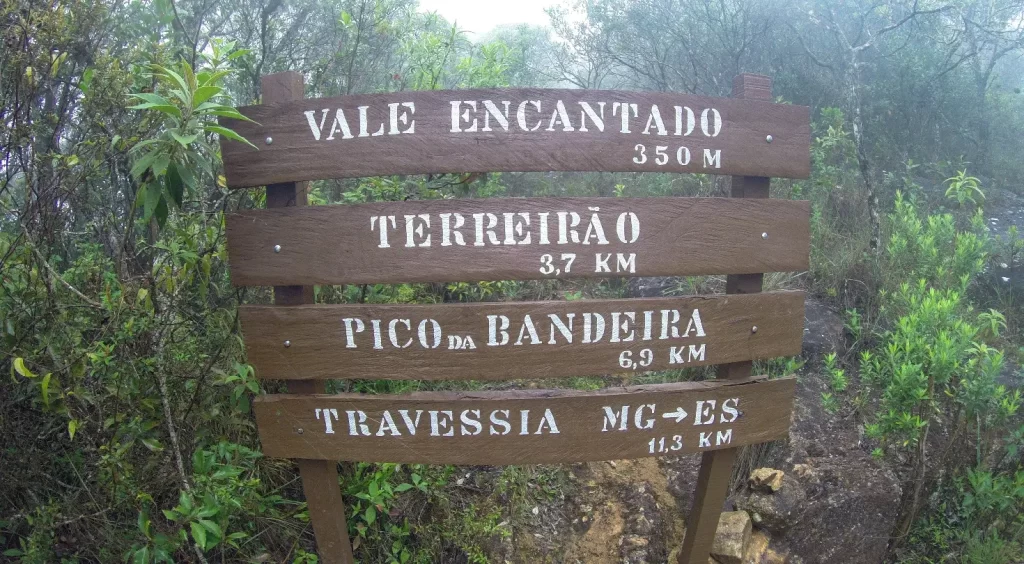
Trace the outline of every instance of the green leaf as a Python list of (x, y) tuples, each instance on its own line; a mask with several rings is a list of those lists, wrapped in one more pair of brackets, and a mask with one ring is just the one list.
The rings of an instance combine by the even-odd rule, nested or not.
[(192, 535), (199, 547), (205, 550), (207, 540), (206, 536), (207, 532), (199, 523), (195, 522), (190, 522), (190, 528)]
[(80, 422), (76, 419), (71, 419), (68, 423), (68, 431), (70, 440), (73, 440), (76, 432), (80, 425)]
[(181, 75), (170, 69), (159, 65), (152, 65), (157, 74), (175, 81), (179, 85), (182, 90), (190, 90), (188, 85)]
[(26, 378), (34, 378), (37, 376), (28, 369), (23, 358), (21, 357), (16, 357), (13, 363), (13, 367), (16, 372), (22, 376)]
[(346, 11), (341, 12), (341, 20), (342, 22), (346, 27), (351, 25), (352, 21), (351, 15)]
[(172, 162), (168, 166), (165, 178), (166, 189), (172, 200), (179, 209), (183, 205), (183, 181), (179, 171), (179, 166)]
[(145, 438), (140, 440), (150, 451), (157, 452), (161, 452), (164, 448), (160, 441), (156, 439), (149, 438)]
[(83, 73), (81, 78), (79, 82), (79, 87), (82, 91), (84, 93), (88, 94), (89, 89), (94, 76), (95, 68), (87, 68)]
[(156, 210), (158, 203), (163, 199), (159, 185), (153, 184), (145, 184), (144, 206), (143, 221), (149, 221), (153, 216)]
[(48, 373), (42, 378), (41, 385), (41, 395), (46, 409), (49, 410), (50, 406), (49, 395), (49, 387), (52, 373)]
[(199, 520), (199, 524), (203, 527), (217, 539), (223, 538), (223, 534), (221, 528), (216, 522), (204, 519)]
[(371, 525), (375, 522), (377, 516), (377, 512), (375, 506), (371, 504), (367, 508), (365, 512), (365, 516), (364, 517), (367, 523)]
[(134, 109), (138, 110), (151, 109), (159, 111), (165, 114), (180, 118), (182, 117), (180, 109), (173, 105), (159, 105), (150, 103), (138, 104), (140, 105), (131, 106), (127, 109)]
[(407, 483), (402, 483), (395, 488), (395, 491), (401, 493), (399, 492), (404, 492), (413, 488), (414, 488), (413, 484)]
[(212, 125), (204, 126), (204, 130), (214, 133), (232, 140), (246, 144), (253, 148), (258, 150), (258, 148), (250, 142), (232, 130), (224, 127)]
[(155, 105), (173, 105), (167, 99), (157, 94), (153, 93), (134, 93), (129, 95), (138, 98), (150, 104)]
[(188, 135), (180, 135), (176, 130), (170, 130), (170, 133), (175, 140), (184, 148), (186, 148), (198, 138), (199, 133)]
[(193, 93), (193, 108), (203, 103), (220, 93), (223, 89), (218, 86), (201, 86)]
[(2, 554), (3, 556), (12, 557), (17, 557), (24, 556), (24, 554), (21, 550), (14, 548), (5, 550)]
[(166, 220), (169, 214), (169, 212), (166, 198), (161, 197), (154, 211), (154, 217), (156, 218), (158, 226), (162, 228), (166, 224)]

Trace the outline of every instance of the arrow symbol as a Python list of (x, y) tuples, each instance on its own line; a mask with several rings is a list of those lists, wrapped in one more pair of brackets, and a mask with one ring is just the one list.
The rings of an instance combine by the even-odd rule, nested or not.
[(668, 419), (675, 418), (675, 422), (678, 423), (687, 417), (688, 414), (683, 408), (679, 407), (675, 411), (662, 414), (662, 417)]

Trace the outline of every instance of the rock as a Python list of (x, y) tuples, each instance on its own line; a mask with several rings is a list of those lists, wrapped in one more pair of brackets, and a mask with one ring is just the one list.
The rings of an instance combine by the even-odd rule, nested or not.
[(743, 564), (760, 564), (763, 556), (768, 549), (770, 539), (768, 535), (762, 531), (754, 531), (746, 548), (743, 560)]
[(711, 553), (712, 557), (722, 564), (742, 564), (745, 551), (751, 537), (752, 527), (749, 515), (743, 511), (721, 512), (717, 530)]
[(874, 564), (884, 561), (888, 545), (896, 519), (902, 493), (901, 485), (890, 469), (880, 466), (865, 452), (851, 453), (841, 459), (809, 460), (815, 467), (816, 483), (806, 484), (807, 508), (802, 517), (785, 535), (785, 542), (790, 548), (789, 553), (810, 562), (840, 562), (855, 564)]
[(768, 493), (776, 492), (782, 487), (784, 472), (773, 468), (758, 468), (752, 472), (749, 481), (749, 485), (753, 490)]
[(787, 560), (785, 555), (778, 552), (770, 548), (765, 552), (762, 562), (764, 564), (786, 564)]
[(777, 490), (771, 493), (765, 493), (761, 491), (750, 491), (736, 500), (737, 507), (748, 512), (756, 525), (760, 528), (773, 533), (782, 533), (789, 529), (799, 520), (806, 508), (806, 495), (803, 488), (796, 479), (783, 475), (779, 481), (781, 483)]

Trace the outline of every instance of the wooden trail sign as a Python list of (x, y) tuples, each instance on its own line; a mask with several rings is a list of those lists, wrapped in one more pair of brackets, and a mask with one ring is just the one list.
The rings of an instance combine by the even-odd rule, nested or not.
[[(241, 319), (249, 357), (260, 378), (287, 380), (289, 394), (258, 397), (254, 408), (265, 453), (297, 460), (321, 557), (326, 562), (353, 562), (338, 483), (337, 460), (461, 464), (556, 463), (702, 452), (703, 460), (679, 562), (705, 562), (739, 446), (785, 438), (792, 409), (795, 380), (751, 378), (751, 360), (799, 353), (802, 334), (803, 292), (761, 292), (761, 272), (805, 270), (809, 263), (809, 205), (805, 202), (768, 200), (768, 176), (803, 178), (809, 174), (809, 116), (807, 108), (772, 104), (769, 78), (752, 75), (737, 76), (733, 100), (671, 94), (539, 89), (396, 93), (303, 101), (301, 74), (282, 73), (263, 77), (264, 104), (241, 110), (260, 124), (227, 122), (262, 150), (225, 140), (222, 146), (228, 184), (233, 187), (267, 184), (267, 209), (232, 213), (227, 220), (231, 275), (235, 285), (274, 285), (274, 306), (242, 306)], [(733, 198), (568, 198), (445, 200), (306, 207), (305, 180), (385, 174), (550, 170), (695, 172), (732, 175)], [(313, 305), (312, 284), (431, 282), (727, 273), (727, 295), (618, 300), (417, 305)], [(322, 393), (329, 378), (486, 380), (633, 373), (719, 363), (719, 379), (706, 382), (611, 388), (594, 392), (559, 390), (423, 393), (401, 396)]]
[(800, 354), (804, 311), (804, 292), (778, 292), (757, 296), (732, 296), (614, 300), (584, 300), (565, 302), (487, 303), (430, 305), (317, 305), (283, 308), (270, 306), (242, 306), (240, 315), (250, 362), (261, 379), (353, 378), (374, 379), (491, 379), (542, 378), (673, 369)]
[(259, 148), (259, 152), (241, 143), (226, 141), (222, 144), (226, 178), (230, 187), (331, 178), (402, 174), (516, 171), (633, 171), (738, 174), (801, 178), (809, 175), (809, 108), (750, 100), (712, 98), (673, 93), (530, 89), (402, 92), (271, 103), (239, 109), (256, 123), (229, 120), (224, 123)]
[(264, 454), (277, 457), (358, 461), (478, 465), (557, 463), (624, 459), (708, 451), (782, 439), (788, 434), (795, 379), (786, 378), (769, 381), (699, 382), (603, 389), (595, 393), (560, 390), (497, 392), (419, 393), (406, 396), (370, 396), (358, 394), (261, 397), (254, 403)]
[(245, 211), (228, 216), (228, 244), (233, 282), (239, 285), (371, 283), (718, 274), (804, 270), (809, 267), (809, 202), (777, 200), (748, 201), (719, 198), (539, 198), (442, 200), (339, 206), (299, 207)]

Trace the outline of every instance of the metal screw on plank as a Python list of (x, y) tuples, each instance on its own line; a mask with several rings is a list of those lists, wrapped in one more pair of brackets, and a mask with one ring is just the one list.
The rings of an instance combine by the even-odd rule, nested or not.
[[(772, 143), (773, 139), (773, 136), (769, 134), (769, 135), (766, 136), (766, 142), (768, 143)], [(268, 143), (269, 145), (269, 140)]]
[(275, 253), (280, 253), (282, 248), (280, 245), (274, 245), (273, 249)]
[(285, 342), (284, 340), (284, 347), (288, 348), (289, 346), (290, 348), (291, 344), (290, 340), (286, 340)]
[(768, 236), (767, 232), (763, 232), (761, 235), (762, 239), (768, 239), (769, 235)]
[[(265, 138), (265, 144), (267, 145), (271, 145), (273, 141), (272, 137), (269, 136)], [(769, 141), (770, 143), (770, 140)]]
[(304, 431), (302, 428), (298, 428), (297, 431), (297, 433), (301, 435), (302, 433), (303, 435)]
[(758, 329), (759, 328), (755, 325), (756, 326), (752, 326), (751, 331), (753, 333), (757, 333)]

